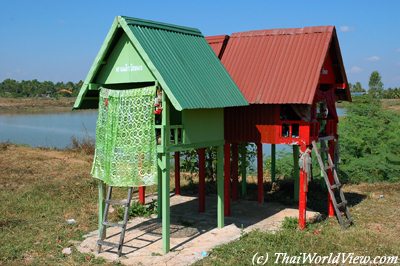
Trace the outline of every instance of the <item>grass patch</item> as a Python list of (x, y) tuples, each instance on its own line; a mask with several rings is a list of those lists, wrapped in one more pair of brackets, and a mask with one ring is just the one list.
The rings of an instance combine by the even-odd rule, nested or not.
[[(157, 214), (157, 202), (154, 200), (148, 204), (143, 205), (141, 204), (137, 201), (132, 201), (128, 214), (130, 218), (135, 217), (149, 217), (153, 214)], [(121, 221), (123, 219), (125, 208), (120, 206), (117, 210), (118, 217)]]
[[(47, 265), (66, 265), (95, 264), (104, 263), (103, 259), (96, 259), (92, 255), (80, 253), (73, 248), (75, 241), (82, 240), (82, 236), (97, 228), (97, 182), (88, 175), (92, 157), (79, 153), (37, 149), (22, 146), (8, 145), (0, 154), (0, 203), (0, 264), (9, 264), (20, 265), (24, 264)], [(62, 248), (73, 247), (72, 255), (66, 256), (62, 255)], [(65, 221), (70, 218), (76, 219), (77, 223), (69, 226)]]
[(73, 136), (71, 138), (71, 143), (69, 149), (71, 149), (73, 151), (77, 151), (82, 152), (87, 155), (94, 155), (95, 151), (95, 139), (89, 136), (87, 132), (86, 131), (86, 136), (81, 139), (77, 138), (79, 137)]
[(297, 218), (289, 217), (285, 217), (284, 221), (283, 219), (282, 228), (285, 229), (292, 229), (292, 230), (297, 228), (298, 226), (298, 220)]
[[(75, 265), (108, 264), (104, 260), (95, 258), (91, 255), (79, 253), (74, 247), (77, 241), (81, 241), (84, 235), (97, 229), (97, 183), (89, 174), (93, 157), (81, 152), (34, 148), (5, 144), (0, 153), (0, 212), (0, 264), (13, 265), (33, 264), (38, 265)], [(353, 252), (359, 255), (400, 255), (400, 183), (377, 183), (371, 184), (346, 185), (344, 189), (350, 203), (352, 213), (356, 225), (345, 231), (341, 230), (335, 219), (328, 219), (309, 225), (305, 231), (297, 231), (297, 219), (285, 219), (282, 230), (275, 233), (268, 233), (256, 231), (242, 236), (239, 240), (212, 250), (209, 256), (196, 265), (239, 265), (251, 264), (251, 259), (255, 252), (286, 252), (293, 255), (302, 252), (316, 252), (323, 254), (334, 252)], [(291, 202), (293, 184), (284, 179), (272, 193), (267, 193), (266, 204), (272, 201)], [(309, 205), (312, 209), (320, 211), (326, 209), (326, 191), (318, 185), (310, 184)], [(155, 212), (156, 206), (151, 203), (145, 206), (138, 205), (133, 202), (131, 216), (146, 216)], [(113, 191), (114, 199), (126, 198), (126, 188)], [(73, 253), (67, 257), (62, 254), (62, 248), (73, 247)], [(257, 194), (255, 185), (253, 190), (249, 189), (249, 197)], [(76, 219), (76, 224), (68, 225), (66, 219)], [(152, 194), (156, 186), (145, 190)], [(118, 220), (118, 210), (111, 215)], [(192, 226), (189, 222), (182, 220), (182, 224)], [(188, 180), (182, 180), (182, 185), (188, 185)], [(266, 187), (266, 191), (271, 191), (270, 187)]]
[[(251, 265), (253, 256), (257, 251), (260, 255), (268, 252), (270, 256), (274, 257), (274, 253), (285, 252), (289, 255), (298, 255), (303, 252), (316, 252), (321, 255), (329, 255), (329, 253), (348, 252), (353, 252), (357, 255), (379, 256), (388, 255), (400, 256), (400, 226), (398, 222), (400, 218), (400, 183), (379, 183), (375, 184), (369, 184), (349, 185), (344, 188), (346, 192), (350, 191), (365, 195), (365, 199), (356, 205), (352, 206), (350, 210), (355, 220), (355, 225), (344, 231), (340, 227), (334, 218), (327, 219), (313, 224), (309, 224), (306, 230), (300, 232), (297, 228), (297, 219), (286, 218), (283, 223), (282, 230), (275, 233), (255, 231), (244, 235), (239, 240), (217, 247), (210, 252), (210, 256), (195, 264), (198, 265), (238, 265), (239, 261), (243, 265)], [(267, 265), (274, 265), (271, 257)]]

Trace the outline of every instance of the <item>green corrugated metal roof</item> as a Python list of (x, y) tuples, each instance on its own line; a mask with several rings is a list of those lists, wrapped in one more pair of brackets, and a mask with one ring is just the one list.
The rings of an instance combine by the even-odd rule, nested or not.
[(96, 74), (107, 51), (112, 48), (110, 44), (119, 27), (123, 29), (157, 80), (165, 91), (174, 106), (177, 110), (188, 109), (213, 108), (220, 108), (232, 106), (242, 106), (248, 104), (238, 88), (215, 55), (199, 30), (191, 28), (144, 20), (126, 17), (117, 17), (88, 75), (73, 108), (81, 108), (89, 86)]

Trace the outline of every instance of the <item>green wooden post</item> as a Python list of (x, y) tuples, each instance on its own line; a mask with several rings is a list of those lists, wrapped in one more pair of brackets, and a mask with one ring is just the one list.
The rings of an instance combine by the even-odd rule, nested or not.
[(276, 181), (276, 144), (271, 144), (271, 181), (274, 182)]
[(162, 175), (162, 235), (163, 249), (164, 255), (170, 251), (170, 194), (170, 174), (169, 176), (170, 170), (170, 157), (168, 153), (162, 155), (162, 162), (163, 166)]
[[(161, 219), (162, 215), (162, 173), (161, 169), (162, 165), (159, 165), (157, 161), (157, 164), (157, 203), (157, 215), (158, 219)], [(161, 161), (162, 163), (162, 156), (159, 154), (157, 154), (158, 161)]]
[(163, 125), (162, 132), (162, 145), (164, 150), (162, 154), (161, 166), (162, 176), (161, 200), (162, 210), (162, 233), (163, 253), (165, 254), (170, 251), (170, 154), (168, 150), (170, 145), (170, 126), (169, 107), (170, 103), (164, 91), (162, 100), (163, 98), (162, 125)]
[(293, 145), (293, 160), (294, 184), (294, 201), (297, 202), (298, 202), (299, 198), (299, 174), (300, 176), (299, 167), (299, 153), (300, 153), (298, 145)]
[(98, 222), (99, 238), (102, 238), (102, 232), (103, 232), (102, 228), (102, 224), (104, 215), (105, 203), (105, 183), (99, 180), (98, 183)]
[(242, 196), (244, 199), (247, 194), (247, 182), (246, 177), (247, 179), (246, 166), (246, 151), (247, 153), (246, 147), (246, 143), (243, 143), (241, 146), (241, 165), (242, 183), (241, 181), (242, 189)]
[(220, 228), (224, 227), (224, 147), (225, 146), (221, 145), (217, 147), (217, 192), (218, 196), (217, 209), (217, 222), (218, 228)]

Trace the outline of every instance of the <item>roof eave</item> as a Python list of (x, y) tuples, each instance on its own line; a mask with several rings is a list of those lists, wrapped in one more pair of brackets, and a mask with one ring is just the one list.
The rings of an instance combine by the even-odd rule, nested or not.
[(110, 46), (112, 41), (114, 38), (116, 33), (119, 26), (118, 18), (115, 18), (111, 27), (107, 34), (107, 35), (89, 71), (82, 86), (74, 104), (73, 110), (74, 109), (79, 109), (81, 106), (87, 91), (89, 83), (91, 83), (98, 70), (101, 65), (101, 63), (104, 58), (106, 53)]
[(339, 63), (341, 74), (343, 78), (343, 82), (345, 85), (346, 95), (346, 99), (343, 100), (347, 101), (352, 102), (352, 99), (349, 86), (346, 72), (344, 66), (343, 59), (340, 47), (339, 42), (336, 31), (336, 29), (334, 26), (333, 31), (333, 39)]

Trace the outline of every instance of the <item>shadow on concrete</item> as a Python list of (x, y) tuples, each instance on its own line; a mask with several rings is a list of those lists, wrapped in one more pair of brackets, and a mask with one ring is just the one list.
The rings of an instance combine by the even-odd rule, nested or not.
[[(273, 184), (269, 182), (264, 184), (265, 198), (263, 204), (259, 204), (256, 200), (257, 194), (257, 184), (248, 184), (246, 196), (239, 195), (240, 199), (236, 201), (231, 201), (231, 216), (225, 217), (225, 226), (234, 225), (238, 228), (245, 230), (258, 224), (262, 224), (262, 230), (275, 230), (277, 221), (281, 222), (287, 213), (283, 211), (289, 208), (293, 209), (294, 213), (297, 213), (297, 203), (293, 198), (294, 193), (292, 180), (281, 180)], [(182, 196), (175, 195), (171, 196), (170, 221), (171, 251), (176, 251), (182, 249), (185, 244), (193, 240), (217, 227), (217, 197), (215, 194), (215, 183), (207, 183), (206, 209), (204, 213), (198, 213), (199, 203), (195, 186), (191, 185), (189, 189), (181, 188)], [(161, 219), (153, 218), (134, 224), (128, 226), (123, 251), (127, 255), (145, 248), (157, 242), (162, 242), (162, 232)], [(322, 218), (326, 217), (327, 211), (327, 202), (328, 193), (324, 185), (318, 181), (314, 181), (309, 183), (308, 204), (308, 208), (323, 214)], [(366, 195), (350, 192), (346, 192), (345, 195), (349, 203), (350, 207), (357, 205), (366, 198)], [(104, 250), (112, 253), (116, 253), (115, 249), (110, 248)], [(118, 233), (109, 236), (110, 238), (115, 237), (120, 234)], [(128, 234), (133, 231), (137, 232), (134, 234)]]
[[(202, 213), (198, 212), (199, 201), (197, 197), (189, 196), (180, 196), (174, 195), (171, 197), (170, 220), (170, 229), (171, 243), (173, 238), (176, 245), (171, 245), (171, 251), (179, 250), (183, 245), (208, 232), (217, 227), (217, 195), (212, 195), (206, 196), (206, 210)], [(258, 223), (276, 214), (285, 209), (282, 205), (274, 203), (268, 204), (259, 204), (255, 201), (239, 200), (231, 202), (231, 216), (225, 218), (225, 226), (233, 224), (238, 228), (245, 229)], [(154, 218), (132, 225), (128, 225), (123, 248), (123, 255), (127, 255), (147, 247), (162, 239), (162, 232), (161, 219)], [(116, 249), (104, 247), (104, 251), (116, 254)], [(120, 232), (106, 236), (108, 238), (116, 238)], [(140, 233), (130, 234), (131, 231), (140, 231)]]

